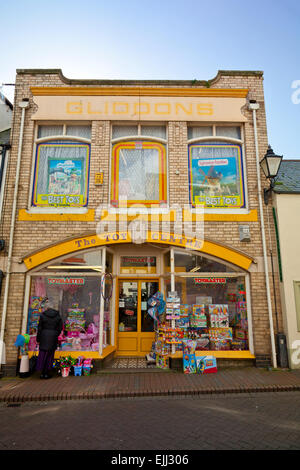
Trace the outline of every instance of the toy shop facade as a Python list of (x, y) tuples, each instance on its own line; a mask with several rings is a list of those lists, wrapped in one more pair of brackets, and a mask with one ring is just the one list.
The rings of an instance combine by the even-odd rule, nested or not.
[[(197, 351), (209, 351), (217, 357), (253, 359), (259, 355), (270, 355), (270, 338), (268, 334), (268, 309), (265, 289), (258, 201), (256, 163), (252, 113), (247, 107), (250, 97), (261, 104), (257, 113), (259, 150), (262, 158), (267, 148), (262, 79), (261, 72), (220, 72), (210, 83), (196, 82), (133, 82), (73, 81), (63, 77), (61, 71), (18, 71), (16, 103), (28, 98), (29, 107), (24, 112), (24, 128), (20, 129), (21, 111), (17, 105), (14, 110), (12, 157), (8, 183), (14, 184), (16, 163), (20, 157), (21, 172), (13, 241), (13, 262), (11, 276), (16, 288), (8, 294), (7, 311), (3, 322), (12, 339), (18, 333), (10, 320), (20, 319), (21, 333), (30, 333), (29, 350), (36, 349), (36, 330), (45, 297), (60, 311), (64, 324), (56, 354), (67, 353), (102, 359), (111, 354), (122, 356), (146, 356), (159, 336), (163, 336), (173, 357), (180, 357), (182, 338), (197, 339)], [(159, 291), (166, 300), (176, 291), (176, 301), (168, 301), (163, 312), (156, 308), (155, 296)], [(5, 206), (7, 240), (11, 223), (12, 203), (9, 199)], [(13, 296), (19, 296), (22, 291), (23, 308), (17, 307)], [(15, 353), (8, 340), (7, 357), (12, 358)], [(23, 148), (19, 155), (20, 138)]]
[[(252, 261), (238, 253), (210, 243), (187, 237), (158, 231), (148, 231), (144, 243), (132, 243), (132, 231), (119, 231), (90, 236), (66, 242), (60, 248), (67, 254), (34, 268), (27, 276), (27, 293), (24, 315), (27, 320), (26, 329), (31, 338), (29, 349), (34, 350), (36, 346), (35, 338), (39, 315), (43, 308), (43, 302), (46, 297), (59, 310), (64, 322), (64, 332), (60, 335), (57, 356), (64, 350), (76, 355), (83, 353), (94, 358), (103, 358), (112, 352), (119, 356), (144, 356), (149, 353), (158, 337), (160, 324), (168, 333), (168, 354), (174, 357), (181, 357), (181, 343), (184, 338), (197, 339), (197, 351), (213, 351), (221, 357), (253, 358), (253, 348), (250, 295), (250, 277), (245, 269)], [(177, 302), (169, 300), (162, 311), (155, 309), (157, 292), (161, 294), (166, 301), (176, 291)], [(33, 265), (52, 255), (46, 250), (25, 260), (28, 264)], [(215, 257), (215, 250), (224, 251), (222, 259)], [(193, 246), (201, 246), (202, 250), (193, 250)], [(85, 245), (91, 248), (73, 250)]]

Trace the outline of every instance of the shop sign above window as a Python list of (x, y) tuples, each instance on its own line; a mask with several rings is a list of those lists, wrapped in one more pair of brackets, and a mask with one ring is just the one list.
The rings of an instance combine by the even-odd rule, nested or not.
[(83, 278), (65, 278), (59, 277), (57, 278), (48, 278), (47, 281), (49, 285), (78, 285), (76, 286), (84, 285), (85, 283), (85, 279)]
[(78, 207), (87, 205), (88, 197), (88, 186), (89, 166), (90, 144), (75, 142), (49, 142), (37, 144), (32, 203), (33, 205), (42, 207), (49, 206)]
[(194, 278), (195, 284), (226, 284), (226, 278)]
[(201, 206), (207, 208), (241, 208), (245, 207), (245, 197), (243, 171), (242, 150), (240, 145), (217, 142), (202, 142), (189, 145), (189, 173), (190, 195), (190, 201), (193, 206)]

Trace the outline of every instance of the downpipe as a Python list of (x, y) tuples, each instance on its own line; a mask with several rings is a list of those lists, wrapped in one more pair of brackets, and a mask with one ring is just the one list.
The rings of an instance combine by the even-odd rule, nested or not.
[(7, 262), (5, 280), (5, 284), (3, 306), (2, 317), (1, 321), (0, 342), (0, 366), (2, 369), (2, 362), (4, 341), (4, 337), (6, 322), (8, 299), (10, 280), (12, 260), (12, 256), (14, 237), (15, 224), (17, 204), (18, 193), (20, 173), (24, 130), (25, 114), (26, 110), (29, 106), (29, 99), (23, 99), (23, 101), (19, 102), (18, 105), (22, 110), (20, 128), (20, 132), (18, 150), (16, 172), (14, 191), (10, 231)]
[(260, 108), (258, 103), (250, 102), (249, 105), (249, 110), (252, 110), (253, 117), (254, 135), (255, 142), (256, 164), (257, 175), (258, 195), (261, 227), (261, 231), (263, 251), (266, 289), (269, 320), (272, 357), (272, 363), (274, 368), (277, 368), (277, 362), (275, 341), (274, 332), (273, 322), (272, 307), (270, 291), (269, 276), (268, 263), (266, 245), (265, 228), (263, 211), (262, 196), (261, 191), (260, 168), (259, 159), (258, 140), (257, 133), (256, 110)]

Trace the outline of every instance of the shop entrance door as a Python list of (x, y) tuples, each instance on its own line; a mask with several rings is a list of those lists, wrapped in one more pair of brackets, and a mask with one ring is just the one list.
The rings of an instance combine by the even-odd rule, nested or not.
[(159, 290), (159, 279), (132, 279), (124, 280), (119, 279), (118, 285), (117, 316), (118, 331), (117, 334), (117, 356), (144, 356), (151, 351), (152, 342), (155, 340), (154, 326), (154, 322), (148, 313), (148, 299)]

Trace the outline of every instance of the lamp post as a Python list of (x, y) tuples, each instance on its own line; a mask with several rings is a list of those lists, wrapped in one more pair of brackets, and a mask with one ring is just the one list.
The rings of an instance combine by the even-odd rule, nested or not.
[(270, 182), (270, 188), (264, 188), (264, 201), (267, 206), (268, 204), (270, 195), (274, 187), (275, 182), (275, 178), (277, 177), (280, 166), (283, 156), (275, 155), (270, 145), (269, 146), (264, 158), (260, 161), (260, 165), (263, 171), (265, 176)]
[[(260, 162), (261, 169), (262, 169), (265, 176), (270, 182), (269, 188), (264, 188), (264, 201), (266, 205), (268, 205), (270, 196), (274, 188), (275, 184), (275, 180), (278, 174), (281, 163), (283, 156), (276, 155), (273, 151), (270, 144), (266, 153), (264, 157)], [(277, 333), (275, 334), (276, 340), (277, 352), (277, 356), (278, 362), (281, 367), (288, 367), (287, 351), (286, 344), (286, 336), (282, 333), (279, 332), (278, 316), (276, 298), (275, 280), (272, 250), (270, 247), (270, 254), (272, 273), (273, 287), (273, 291), (275, 308), (275, 312)]]

